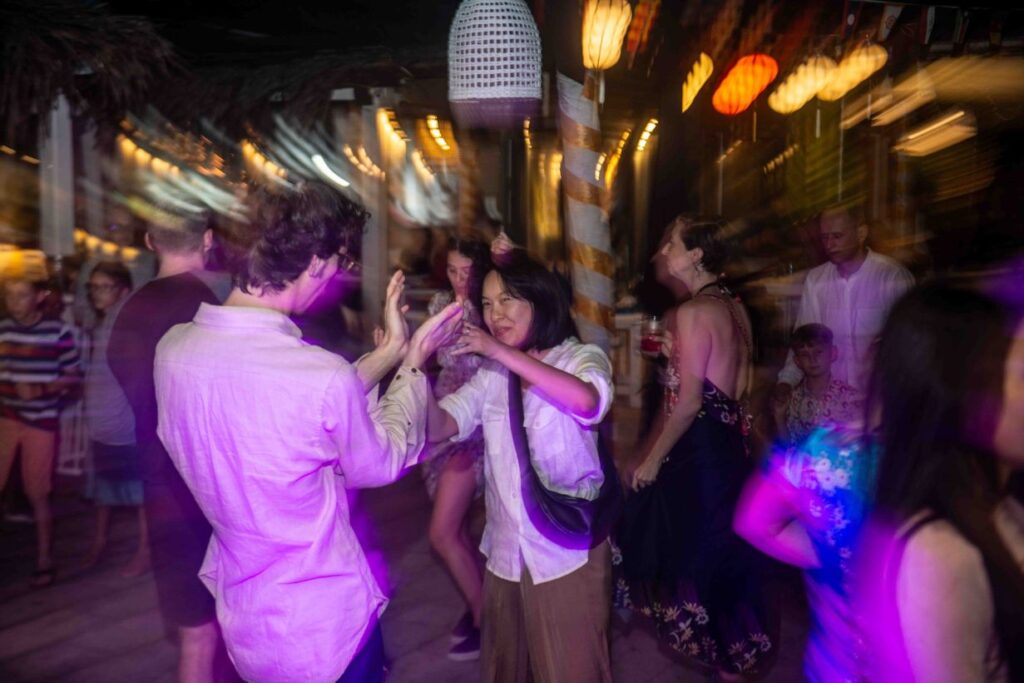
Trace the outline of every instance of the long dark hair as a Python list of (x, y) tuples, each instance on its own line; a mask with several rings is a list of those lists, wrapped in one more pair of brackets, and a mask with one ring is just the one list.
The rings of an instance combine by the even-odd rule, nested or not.
[(901, 523), (925, 508), (952, 524), (965, 539), (980, 550), (993, 595), (996, 628), (1011, 680), (1024, 680), (1024, 576), (997, 532), (992, 514), (1005, 492), (1000, 480), (996, 455), (992, 449), (992, 438), (1001, 409), (1006, 358), (1011, 345), (1014, 321), (1008, 311), (990, 298), (973, 291), (941, 282), (912, 290), (894, 305), (885, 324), (869, 388), (868, 417), (881, 416), (880, 442), (881, 450), (875, 501), (879, 513)]
[(461, 238), (454, 236), (449, 238), (447, 245), (446, 258), (448, 253), (456, 252), (472, 261), (471, 276), (469, 282), (469, 297), (472, 304), (480, 310), (482, 294), (483, 279), (491, 268), (492, 264), (489, 244), (481, 240)]
[(533, 315), (529, 334), (523, 350), (537, 349), (544, 350), (557, 346), (571, 336), (579, 336), (571, 315), (571, 295), (566, 283), (542, 264), (528, 256), (523, 250), (515, 249), (492, 268), (501, 278), (508, 293), (514, 297), (529, 302), (532, 306)]

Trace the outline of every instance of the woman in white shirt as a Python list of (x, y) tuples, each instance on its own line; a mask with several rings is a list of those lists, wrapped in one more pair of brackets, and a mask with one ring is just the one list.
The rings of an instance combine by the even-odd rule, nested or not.
[(915, 289), (896, 304), (884, 328), (871, 384), (869, 414), (881, 417), (876, 519), (863, 547), (862, 622), (870, 680), (939, 683), (1024, 680), (1024, 507), (1006, 492), (1011, 473), (1024, 467), (1024, 325), (1016, 325), (997, 303), (975, 292), (940, 284)]
[(467, 439), (482, 424), (485, 444), (485, 498), (488, 517), (480, 549), (487, 558), (482, 609), (482, 681), (525, 682), (531, 673), (538, 683), (612, 681), (608, 653), (608, 626), (611, 588), (609, 547), (606, 540), (589, 550), (562, 547), (534, 524), (524, 504), (523, 472), (513, 439), (509, 415), (509, 375), (514, 372), (522, 380), (525, 423), (531, 462), (546, 489), (594, 501), (604, 480), (597, 445), (597, 427), (609, 410), (613, 394), (611, 364), (600, 348), (577, 341), (570, 313), (570, 295), (563, 283), (543, 266), (517, 251), (485, 277), (481, 307), (486, 330), (466, 323), (457, 353), (475, 353), (487, 359), (475, 376), (432, 408), (428, 433), (432, 441)]

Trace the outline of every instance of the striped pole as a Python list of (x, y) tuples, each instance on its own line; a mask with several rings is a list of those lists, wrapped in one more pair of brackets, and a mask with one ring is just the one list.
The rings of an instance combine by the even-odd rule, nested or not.
[(583, 342), (596, 344), (608, 352), (614, 323), (614, 261), (612, 257), (608, 217), (604, 207), (605, 188), (602, 181), (594, 178), (602, 141), (597, 101), (598, 75), (587, 70), (582, 84), (560, 72), (557, 76), (559, 111), (559, 128), (563, 151), (562, 185), (564, 191), (574, 294), (574, 310), (577, 323)]

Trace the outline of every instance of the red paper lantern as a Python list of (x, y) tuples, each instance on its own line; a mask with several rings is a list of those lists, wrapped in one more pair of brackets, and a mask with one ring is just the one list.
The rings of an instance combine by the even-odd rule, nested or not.
[(722, 80), (712, 97), (712, 105), (718, 112), (728, 115), (736, 115), (746, 110), (778, 75), (778, 63), (771, 57), (764, 54), (751, 54), (739, 59)]

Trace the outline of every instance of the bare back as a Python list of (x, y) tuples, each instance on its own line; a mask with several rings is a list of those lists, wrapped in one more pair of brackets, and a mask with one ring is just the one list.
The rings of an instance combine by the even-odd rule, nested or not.
[[(751, 390), (753, 344), (750, 319), (743, 305), (725, 295), (703, 294), (688, 301), (680, 307), (677, 327), (679, 336), (680, 352), (676, 359), (680, 373), (686, 372), (708, 380), (729, 396), (740, 400)], [(687, 352), (687, 339), (691, 340), (692, 352)]]

